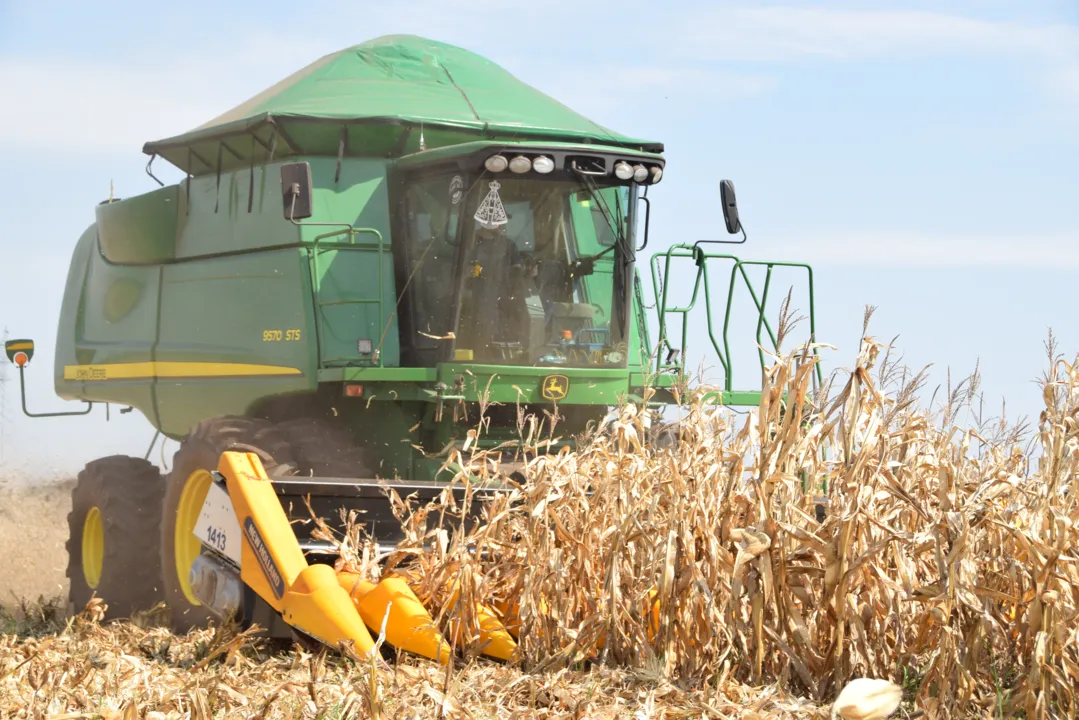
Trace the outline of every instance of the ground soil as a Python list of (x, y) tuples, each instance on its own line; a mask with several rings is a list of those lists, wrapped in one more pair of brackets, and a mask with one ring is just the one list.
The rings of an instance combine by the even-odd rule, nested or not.
[(34, 601), (40, 598), (66, 597), (68, 588), (65, 572), (67, 561), (65, 545), (67, 538), (67, 515), (70, 509), (70, 494), (74, 480), (27, 486), (0, 485), (0, 607), (17, 607), (22, 600)]

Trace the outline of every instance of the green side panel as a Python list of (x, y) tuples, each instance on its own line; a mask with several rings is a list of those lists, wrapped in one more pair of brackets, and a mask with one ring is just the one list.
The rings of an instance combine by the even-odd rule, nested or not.
[(76, 349), (78, 343), (77, 332), (81, 325), (82, 311), (84, 304), (84, 282), (92, 255), (96, 255), (97, 235), (96, 226), (91, 225), (80, 237), (74, 247), (68, 269), (62, 300), (56, 338), (53, 375), (54, 379), (54, 390), (59, 397), (65, 400), (78, 400), (81, 386), (64, 381), (64, 366), (77, 364)]
[(123, 264), (147, 264), (158, 263), (172, 259), (175, 254), (178, 225), (178, 217), (186, 212), (185, 196), (177, 185), (172, 185), (128, 199), (97, 205), (96, 216), (101, 252), (109, 262)]
[(82, 313), (84, 281), (92, 252), (96, 253), (97, 233), (96, 226), (92, 225), (79, 237), (73, 248), (65, 282), (56, 334), (53, 374), (55, 392), (61, 398), (67, 400), (77, 399), (74, 386), (64, 381), (64, 366), (76, 364), (76, 330), (80, 323)]
[(127, 379), (104, 382), (88, 379), (87, 366), (120, 363), (138, 363), (151, 361), (160, 285), (160, 267), (119, 266), (108, 264), (99, 252), (96, 227), (91, 227), (80, 239), (73, 253), (61, 311), (54, 371), (56, 393), (62, 398), (91, 400), (133, 406), (155, 422), (152, 384), (146, 379)]
[(435, 368), (371, 368), (336, 368), (320, 370), (318, 374), (320, 382), (367, 382), (388, 383), (394, 382), (401, 383), (436, 383), (439, 374)]
[[(315, 285), (321, 363), (323, 367), (378, 364), (391, 368), (400, 364), (400, 349), (395, 302), (393, 260), (390, 244), (390, 209), (386, 178), (387, 162), (383, 160), (347, 159), (342, 162), (339, 179), (336, 183), (337, 160), (311, 157), (310, 162), (314, 187), (312, 221), (348, 223), (354, 227), (351, 241), (346, 227), (304, 226), (303, 241), (311, 244), (311, 270)], [(359, 341), (366, 341), (379, 352), (377, 363), (371, 353), (360, 353)]]
[(195, 177), (174, 186), (181, 197), (191, 194), (186, 212), (179, 214), (179, 235), (176, 254), (178, 258), (191, 258), (203, 255), (293, 244), (300, 242), (299, 228), (284, 218), (280, 179), (280, 163), (222, 173), (219, 187), (215, 175)]
[(443, 364), (438, 367), (439, 381), (451, 388), (445, 394), (475, 402), (485, 395), (489, 401), (511, 404), (518, 403), (550, 403), (541, 395), (541, 388), (549, 376), (564, 376), (567, 395), (558, 403), (564, 405), (615, 405), (628, 394), (630, 373), (623, 369), (611, 369), (497, 366), (470, 364)]
[[(157, 154), (193, 174), (215, 174), (219, 139), (229, 141), (229, 149), (220, 157), (225, 170), (267, 157), (271, 136), (277, 139), (278, 158), (288, 154), (338, 155), (341, 123), (355, 123), (347, 138), (348, 151), (369, 155), (393, 151), (405, 137), (415, 142), (414, 128), (422, 124), (428, 148), (479, 137), (513, 139), (528, 138), (574, 140), (640, 148), (657, 144), (621, 135), (594, 122), (521, 81), (496, 64), (465, 49), (416, 36), (396, 35), (380, 37), (324, 56), (234, 108), (185, 134), (145, 144), (144, 153)], [(254, 143), (252, 135), (258, 136), (263, 143)]]
[[(168, 363), (196, 363), (193, 370), (207, 375), (186, 377), (158, 377), (156, 384), (162, 432), (174, 436), (185, 434), (195, 422), (210, 416), (244, 413), (255, 401), (275, 394), (313, 389), (317, 381), (317, 369), (314, 320), (310, 300), (311, 288), (305, 250), (283, 249), (222, 258), (193, 261), (164, 266), (159, 342), (155, 354), (159, 366)], [(293, 374), (259, 375), (235, 374), (219, 364), (248, 364), (293, 370)]]

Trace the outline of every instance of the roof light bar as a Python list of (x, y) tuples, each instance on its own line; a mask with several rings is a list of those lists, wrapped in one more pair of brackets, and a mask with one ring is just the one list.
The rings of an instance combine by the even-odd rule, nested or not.
[(532, 160), (532, 169), (541, 174), (547, 174), (553, 171), (555, 166), (553, 159), (545, 155), (541, 155)]
[[(554, 158), (548, 155), (540, 154), (533, 157), (523, 154), (516, 154), (509, 160), (504, 154), (498, 153), (487, 158), (484, 162), (485, 169), (493, 173), (499, 173), (508, 170), (516, 174), (524, 174), (531, 170), (544, 175), (554, 172), (556, 165)], [(631, 180), (640, 184), (646, 183), (657, 184), (663, 176), (663, 167), (637, 162), (631, 165), (631, 160), (619, 160), (614, 164), (613, 173), (617, 179), (624, 181)], [(600, 168), (599, 172), (588, 171), (588, 174), (601, 175), (607, 174)]]
[(522, 155), (518, 155), (509, 162), (509, 168), (513, 173), (522, 174), (532, 169), (532, 161), (527, 157)]

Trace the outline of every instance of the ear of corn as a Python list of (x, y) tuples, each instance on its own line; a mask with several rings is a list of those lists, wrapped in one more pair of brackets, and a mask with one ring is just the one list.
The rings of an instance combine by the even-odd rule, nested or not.
[(846, 685), (840, 693), (833, 705), (832, 712), (834, 717), (838, 717), (844, 720), (882, 720), (890, 716), (899, 708), (902, 698), (902, 689), (891, 681), (867, 678), (857, 678)]

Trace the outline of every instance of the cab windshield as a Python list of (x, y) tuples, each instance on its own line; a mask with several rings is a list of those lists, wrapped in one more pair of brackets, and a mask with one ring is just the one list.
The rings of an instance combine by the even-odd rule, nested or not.
[(462, 175), (449, 174), (418, 178), (407, 186), (409, 284), (415, 347), (427, 349), (440, 360), (529, 366), (626, 367), (629, 309), (614, 305), (625, 302), (621, 286), (625, 225), (630, 194), (626, 187), (596, 185), (576, 179), (543, 179), (490, 173), (466, 182)]

